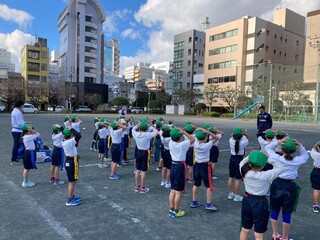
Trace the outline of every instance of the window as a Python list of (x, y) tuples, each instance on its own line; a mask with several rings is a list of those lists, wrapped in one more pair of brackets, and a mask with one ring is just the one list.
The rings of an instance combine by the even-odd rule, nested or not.
[(28, 71), (32, 71), (39, 72), (39, 64), (37, 63), (32, 63), (28, 62), (28, 69), (27, 67)]
[(199, 63), (198, 66), (199, 67), (203, 67), (203, 63)]
[(191, 66), (191, 60), (188, 60), (188, 66)]
[(284, 56), (286, 56), (286, 53), (284, 53)]
[(232, 76), (224, 76), (220, 77), (208, 78), (207, 82), (209, 83), (207, 84), (220, 83), (231, 82), (235, 82), (236, 76), (234, 75)]
[(47, 81), (47, 76), (41, 76), (41, 81), (42, 83), (46, 83)]
[(183, 40), (182, 42), (175, 43), (174, 47), (175, 51), (177, 49), (181, 49), (182, 48), (183, 50), (184, 44)]
[(266, 51), (269, 51), (269, 46), (266, 46)]
[(270, 32), (268, 29), (266, 32), (267, 37), (268, 35), (269, 37)]
[(194, 51), (194, 52), (195, 57), (198, 53), (198, 50), (196, 48)]
[(187, 88), (190, 88), (190, 83), (187, 83)]
[(181, 58), (183, 58), (184, 54), (184, 53), (183, 49), (175, 51), (174, 52), (174, 59)]
[(297, 40), (296, 42), (296, 46), (299, 46), (299, 41)]
[(39, 59), (39, 53), (40, 52), (36, 51), (29, 50), (28, 53), (28, 58), (37, 59)]
[(298, 55), (296, 54), (295, 56), (295, 60), (298, 60)]
[(282, 55), (282, 51), (281, 52), (280, 50), (279, 55)]
[(188, 78), (192, 75), (191, 74), (190, 72), (187, 72), (187, 76)]
[(276, 35), (275, 33), (274, 38), (277, 39), (277, 34)]
[(41, 58), (47, 58), (47, 52), (45, 51), (41, 51)]
[(188, 56), (192, 55), (191, 54), (191, 49), (188, 49)]
[(274, 50), (274, 54), (276, 54), (276, 50)]
[(297, 74), (297, 68), (294, 68), (294, 73)]
[(39, 82), (39, 76), (35, 75), (28, 75), (28, 82), (32, 82), (36, 81)]
[(227, 46), (226, 47), (218, 48), (210, 50), (209, 51), (209, 56), (214, 55), (216, 55), (230, 52), (237, 51), (237, 44), (233, 45)]
[(284, 40), (283, 39), (282, 35), (280, 38), (280, 41)]
[(85, 16), (85, 21), (90, 22), (92, 21), (92, 17), (90, 16)]
[(43, 71), (47, 71), (47, 64), (45, 64), (41, 63), (41, 70)]
[(192, 41), (192, 37), (189, 37), (189, 39), (188, 43), (191, 43)]
[(287, 42), (287, 38), (286, 37), (285, 42)]
[(234, 67), (236, 66), (236, 62), (234, 59), (233, 61), (229, 61), (217, 63), (211, 64), (208, 65), (208, 70), (217, 69), (225, 68)]
[(214, 41), (230, 37), (238, 35), (238, 29), (234, 29), (226, 32), (224, 32), (210, 36), (209, 39), (210, 43), (212, 41)]
[(195, 37), (195, 43), (199, 42), (198, 41), (198, 37)]

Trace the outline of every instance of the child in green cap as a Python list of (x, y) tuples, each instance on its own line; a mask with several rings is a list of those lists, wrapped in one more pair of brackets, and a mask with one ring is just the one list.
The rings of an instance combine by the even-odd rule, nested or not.
[[(249, 155), (240, 162), (240, 168), (245, 187), (245, 192), (242, 204), (241, 219), (242, 228), (240, 234), (240, 240), (247, 240), (253, 225), (254, 227), (254, 231), (255, 239), (264, 239), (263, 234), (267, 231), (267, 227), (269, 218), (269, 204), (266, 196), (269, 190), (269, 187), (273, 180), (278, 177), (283, 170), (282, 164), (271, 158), (268, 159), (264, 153), (260, 151), (252, 151)], [(268, 163), (273, 166), (272, 170), (263, 171), (263, 167)]]
[[(186, 156), (187, 174), (186, 181), (189, 183), (193, 183), (194, 177), (194, 144), (191, 144), (187, 152)], [(195, 138), (195, 132), (196, 126), (191, 124), (189, 124), (185, 126), (184, 130), (194, 138)]]
[(311, 185), (314, 191), (313, 192), (313, 199), (314, 201), (313, 210), (316, 214), (317, 213), (320, 211), (319, 201), (320, 189), (320, 141), (318, 141), (314, 146), (311, 151), (310, 154), (314, 162), (313, 164), (313, 168), (311, 173), (310, 176)]
[(64, 127), (67, 128), (71, 126), (71, 123), (72, 121), (69, 115), (67, 115), (66, 117), (65, 115), (64, 122)]
[(170, 139), (171, 141), (170, 132), (170, 131), (172, 129), (165, 125), (162, 126), (161, 136), (161, 140), (163, 148), (161, 152), (161, 157), (163, 160), (162, 177), (161, 186), (165, 186), (167, 188), (171, 188), (170, 173), (170, 171), (172, 163), (172, 159), (170, 154), (169, 145)]
[(52, 165), (50, 169), (50, 183), (54, 184), (55, 185), (61, 185), (65, 183), (63, 180), (59, 179), (59, 166), (61, 170), (63, 169), (64, 159), (64, 151), (62, 146), (62, 142), (64, 138), (62, 131), (65, 129), (58, 124), (54, 124), (51, 129), (52, 129), (52, 136), (51, 136), (53, 143), (54, 148), (53, 149), (51, 157), (52, 161)]
[[(239, 166), (240, 162), (242, 161), (245, 154), (245, 149), (249, 143), (250, 139), (249, 135), (243, 130), (239, 128), (235, 128), (234, 127), (232, 136), (229, 140), (229, 141), (231, 152), (230, 160), (229, 165), (229, 173), (228, 186), (229, 192), (228, 199), (231, 200), (238, 202), (241, 202), (243, 198), (239, 195), (240, 193), (240, 186), (242, 177), (240, 173)], [(233, 188), (233, 180), (235, 180), (235, 185)]]
[[(286, 240), (289, 238), (289, 234), (291, 223), (291, 217), (297, 197), (297, 186), (294, 181), (298, 178), (298, 170), (301, 165), (307, 162), (309, 155), (301, 143), (294, 139), (290, 138), (284, 138), (276, 142), (271, 143), (266, 146), (266, 151), (269, 157), (274, 159), (281, 163), (284, 167), (284, 171), (272, 182), (271, 187), (270, 197), (271, 215), (271, 219), (273, 234), (272, 239), (276, 240), (280, 240), (280, 235), (278, 232), (278, 219), (281, 208), (282, 210), (283, 223), (282, 226), (282, 239)], [(278, 155), (275, 150), (278, 145), (281, 145), (282, 147), (283, 156)], [(297, 148), (300, 154), (294, 157), (291, 155), (296, 152)]]
[(25, 124), (21, 126), (21, 130), (23, 131), (22, 135), (22, 139), (25, 149), (23, 156), (23, 163), (24, 167), (23, 174), (23, 178), (22, 187), (34, 187), (36, 184), (33, 182), (29, 181), (29, 173), (31, 169), (37, 169), (36, 164), (36, 157), (35, 144), (34, 140), (40, 136), (40, 134), (39, 133), (35, 131), (33, 127), (29, 124)]
[[(216, 128), (216, 127), (213, 126), (209, 128), (209, 130), (210, 132), (215, 134), (218, 138), (219, 139), (215, 142), (210, 150), (210, 159), (212, 170), (212, 180), (214, 180), (218, 178), (215, 174), (216, 167), (217, 161), (218, 163), (219, 153), (219, 147), (218, 147), (220, 139), (224, 136), (224, 132), (221, 131)], [(209, 136), (208, 141), (213, 139), (211, 137), (211, 136)]]

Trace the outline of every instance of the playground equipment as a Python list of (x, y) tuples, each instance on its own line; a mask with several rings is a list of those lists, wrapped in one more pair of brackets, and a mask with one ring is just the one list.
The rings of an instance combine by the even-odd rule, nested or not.
[(257, 101), (255, 102), (251, 105), (242, 111), (237, 115), (232, 118), (232, 120), (235, 120), (236, 119), (251, 109), (256, 106), (259, 102)]

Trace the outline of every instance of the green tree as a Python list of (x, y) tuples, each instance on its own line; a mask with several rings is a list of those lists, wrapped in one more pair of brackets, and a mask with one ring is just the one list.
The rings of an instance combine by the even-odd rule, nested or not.
[[(195, 105), (195, 109), (197, 113), (198, 114), (202, 114), (203, 111), (206, 110), (207, 107), (205, 103), (198, 103)], [(210, 110), (211, 112), (211, 107)]]
[(121, 97), (117, 97), (113, 99), (111, 103), (111, 105), (124, 106), (128, 106), (129, 104), (129, 102), (127, 98)]

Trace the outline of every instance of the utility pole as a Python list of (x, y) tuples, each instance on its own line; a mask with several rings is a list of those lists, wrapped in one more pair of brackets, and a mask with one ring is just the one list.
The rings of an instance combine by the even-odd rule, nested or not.
[(269, 100), (268, 109), (268, 113), (271, 114), (272, 96), (272, 76), (273, 62), (272, 64), (271, 60), (267, 60), (269, 61), (265, 62), (270, 64), (270, 72), (269, 87)]

